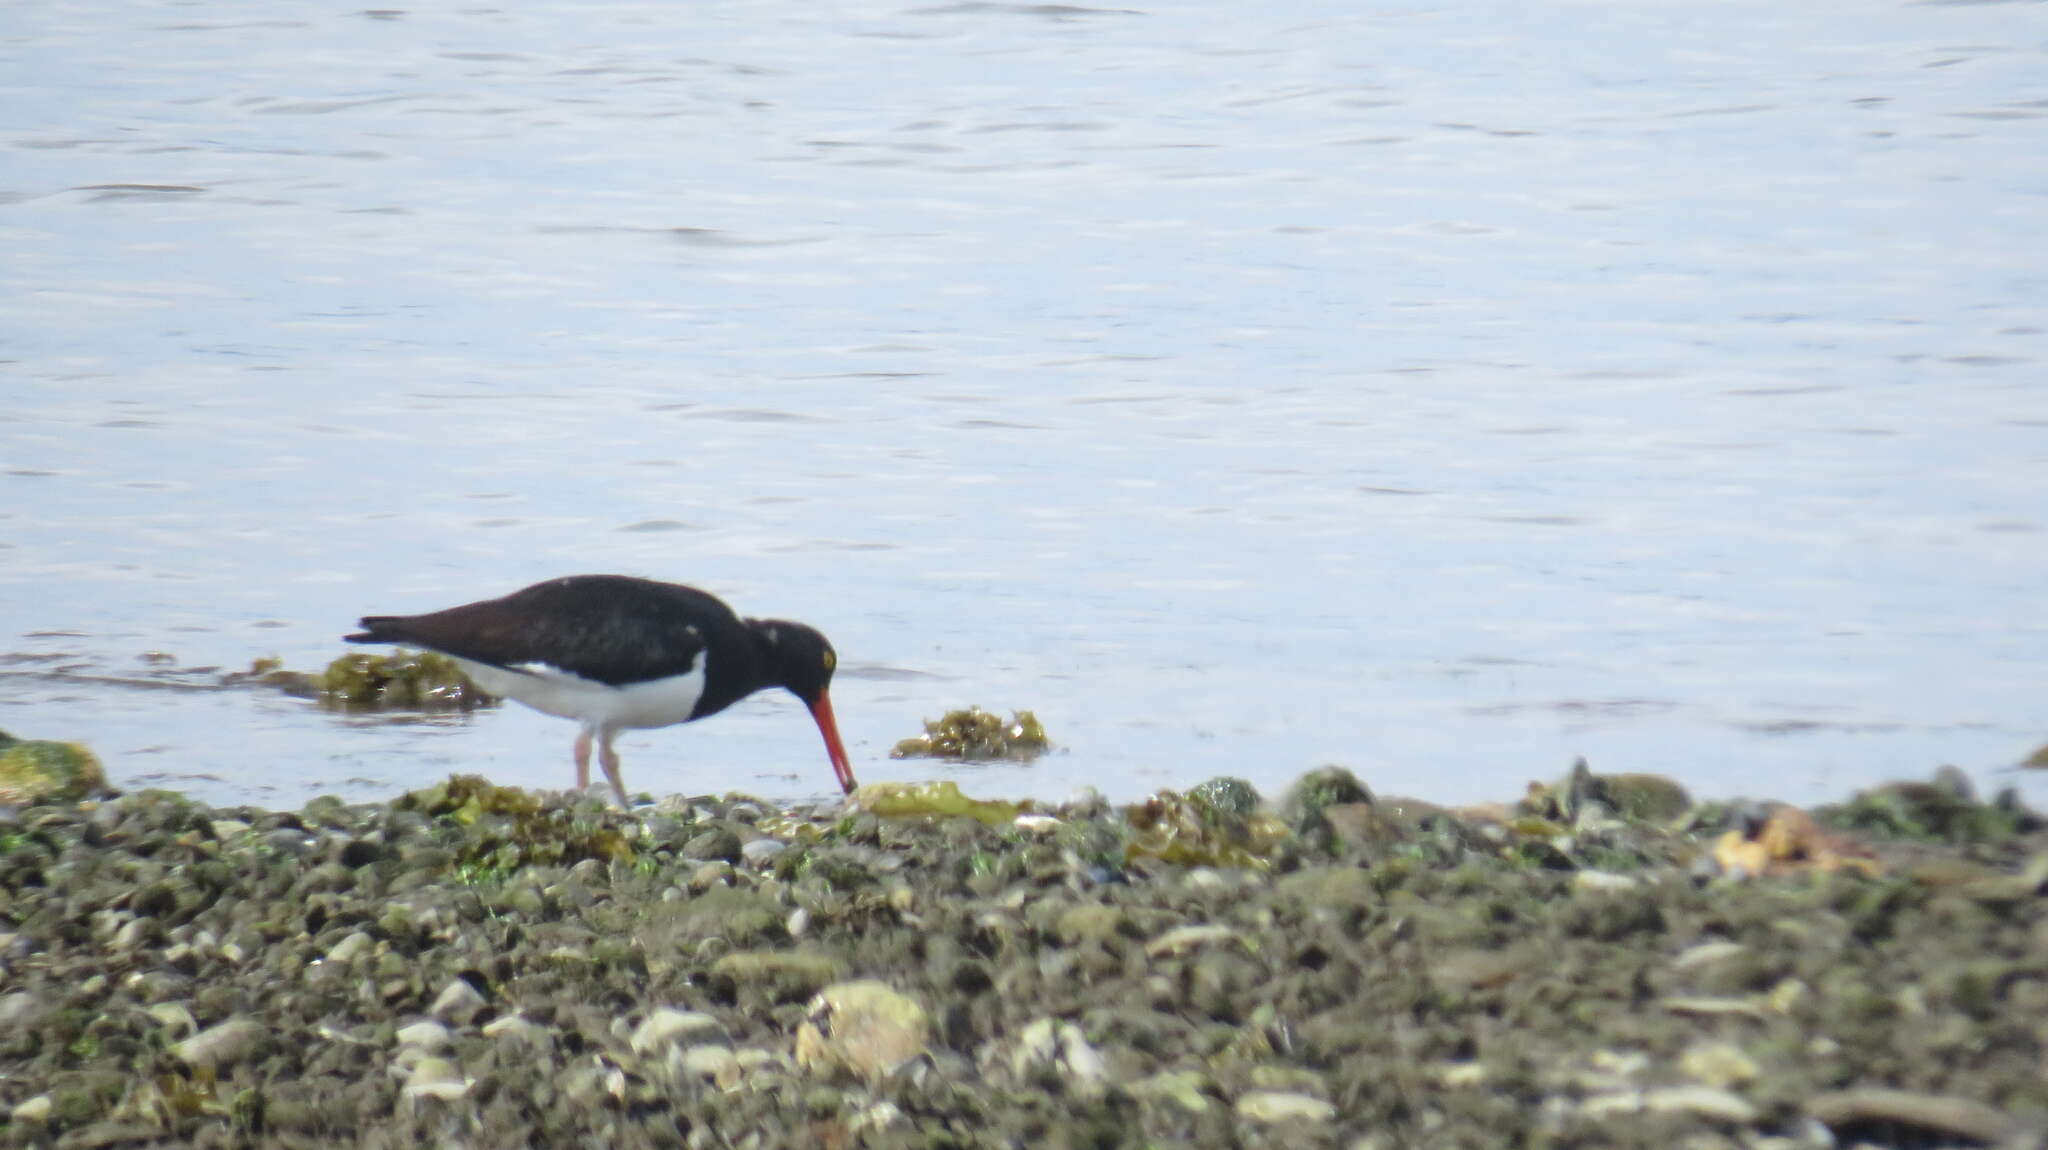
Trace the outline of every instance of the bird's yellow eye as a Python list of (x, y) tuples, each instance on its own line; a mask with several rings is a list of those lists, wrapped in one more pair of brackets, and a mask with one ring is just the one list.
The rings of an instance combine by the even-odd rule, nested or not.
[(836, 658), (834, 653), (829, 650), (823, 653), (822, 660), (824, 670), (829, 673), (836, 669)]

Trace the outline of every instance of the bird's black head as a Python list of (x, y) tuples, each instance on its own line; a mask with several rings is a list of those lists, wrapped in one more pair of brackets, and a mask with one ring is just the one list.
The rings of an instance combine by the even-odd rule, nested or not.
[(789, 690), (807, 705), (814, 707), (826, 694), (837, 664), (836, 652), (820, 632), (804, 624), (784, 620), (750, 619), (747, 624), (760, 640), (773, 681)]

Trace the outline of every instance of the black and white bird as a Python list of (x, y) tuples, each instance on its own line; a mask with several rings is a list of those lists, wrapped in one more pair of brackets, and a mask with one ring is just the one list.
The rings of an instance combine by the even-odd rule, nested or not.
[(574, 749), (578, 790), (588, 787), (591, 746), (619, 802), (628, 804), (613, 739), (623, 729), (662, 727), (704, 718), (761, 689), (785, 687), (806, 705), (820, 729), (841, 788), (850, 793), (856, 785), (827, 694), (837, 657), (826, 637), (807, 625), (783, 620), (741, 618), (717, 597), (692, 587), (618, 575), (580, 575), (547, 580), (506, 596), (413, 616), (365, 616), (348, 642), (405, 644), (449, 656), (480, 689), (582, 724)]

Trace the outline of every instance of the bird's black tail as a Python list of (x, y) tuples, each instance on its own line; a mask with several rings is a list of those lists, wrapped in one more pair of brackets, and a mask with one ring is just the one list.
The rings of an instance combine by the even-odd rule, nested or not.
[(403, 617), (393, 616), (370, 616), (359, 619), (359, 625), (365, 630), (343, 636), (344, 641), (354, 643), (394, 643), (402, 641), (402, 636), (387, 632), (390, 626), (401, 621)]

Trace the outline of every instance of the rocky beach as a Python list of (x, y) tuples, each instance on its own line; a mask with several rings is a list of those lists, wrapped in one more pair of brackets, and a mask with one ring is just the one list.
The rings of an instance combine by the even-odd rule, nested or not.
[(797, 810), (736, 796), (674, 797), (624, 812), (590, 797), (529, 794), (461, 776), (374, 806), (318, 800), (300, 810), (212, 809), (160, 790), (94, 797), (15, 793), (0, 810), (0, 1146), (1347, 1147), (2039, 1147), (2048, 1128), (2048, 835), (2011, 795), (1980, 797), (1953, 771), (1804, 813), (1763, 803), (1696, 803), (1667, 780), (1579, 771), (1511, 802), (1459, 811), (1375, 795), (1348, 771), (1327, 768), (1264, 800), (1231, 779), (1124, 808), (1090, 797), (1043, 809), (884, 786)]

